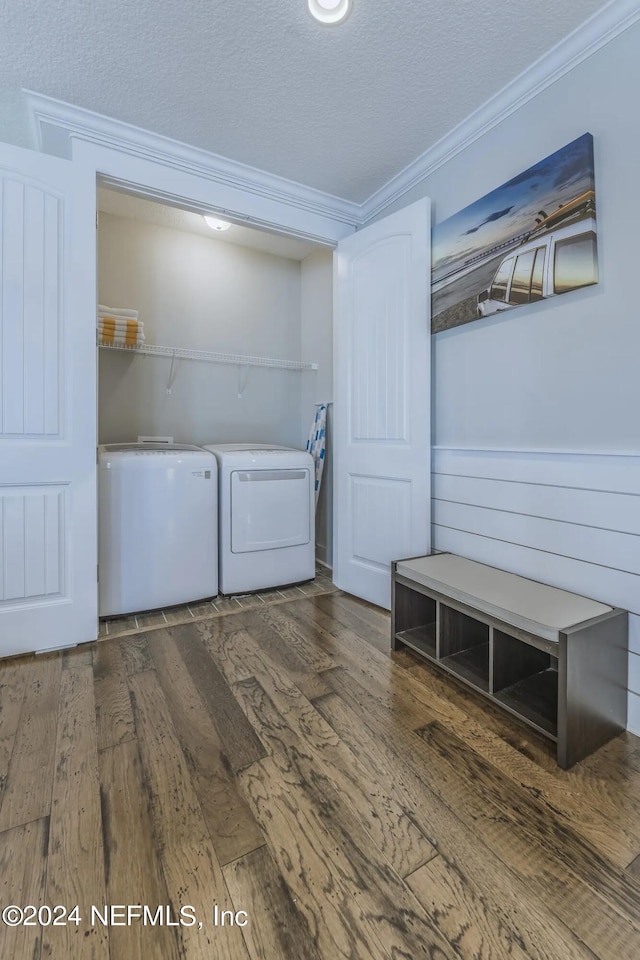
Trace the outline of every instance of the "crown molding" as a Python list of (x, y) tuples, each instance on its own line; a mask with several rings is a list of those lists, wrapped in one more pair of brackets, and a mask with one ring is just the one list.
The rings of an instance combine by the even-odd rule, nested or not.
[(26, 89), (22, 91), (25, 101), (34, 145), (39, 151), (70, 158), (72, 138), (98, 144), (138, 158), (146, 159), (271, 200), (353, 226), (362, 224), (361, 205), (287, 179), (229, 159), (71, 104)]
[(566, 37), (471, 114), (436, 143), (368, 198), (361, 207), (362, 220), (366, 223), (419, 184), (434, 172), (536, 96), (640, 20), (640, 0), (610, 0), (612, 1)]
[(640, 0), (612, 0), (608, 4), (565, 38), (362, 203), (350, 201), (137, 127), (29, 90), (23, 90), (34, 144), (37, 149), (59, 156), (70, 156), (72, 138), (99, 144), (129, 155), (145, 159), (271, 200), (357, 228), (372, 219), (421, 183), (435, 171), (548, 87), (640, 20)]

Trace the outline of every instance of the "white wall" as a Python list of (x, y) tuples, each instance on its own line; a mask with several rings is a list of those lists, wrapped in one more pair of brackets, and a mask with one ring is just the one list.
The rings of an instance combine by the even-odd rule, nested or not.
[(640, 193), (637, 188), (637, 158), (640, 151), (640, 126), (632, 121), (640, 82), (640, 25), (636, 25), (570, 72), (442, 167), (401, 201), (403, 205), (423, 194), (432, 197), (435, 223), (441, 221), (588, 130), (594, 137), (600, 278), (598, 285), (552, 301), (524, 306), (497, 317), (450, 330), (434, 338), (435, 444), (634, 451), (639, 449), (636, 412), (639, 408), (640, 390), (637, 363), (640, 328), (635, 313)]
[[(301, 263), (220, 241), (102, 213), (99, 224), (99, 301), (110, 306), (136, 308), (144, 324), (147, 342), (214, 351), (293, 359), (301, 359)], [(314, 374), (268, 368), (246, 368), (239, 374), (238, 367), (188, 361), (178, 362), (170, 396), (167, 391), (169, 359), (100, 351), (99, 437), (101, 443), (136, 439), (138, 435), (172, 435), (177, 442), (196, 443), (242, 441), (262, 441), (297, 446), (300, 442), (301, 379)]]
[(30, 128), (22, 92), (18, 89), (5, 89), (0, 92), (0, 126), (2, 142), (26, 148), (33, 148), (33, 135)]
[(585, 61), (440, 168), (402, 200), (401, 206), (425, 194), (432, 198), (438, 223), (583, 133), (594, 135), (600, 280), (597, 286), (438, 334), (433, 343), (434, 438), (434, 546), (549, 582), (630, 610), (629, 727), (640, 734), (640, 325), (638, 321), (638, 239), (640, 200), (637, 177), (640, 125), (634, 121), (640, 84), (640, 25), (636, 25)]
[[(332, 336), (333, 314), (333, 252), (322, 249), (306, 258), (301, 265), (301, 344), (302, 358), (319, 363), (318, 373), (306, 376), (302, 382), (301, 425), (302, 446), (306, 442), (317, 402), (333, 400), (333, 341)], [(332, 409), (330, 405), (327, 430), (326, 459), (316, 518), (317, 558), (332, 567), (333, 547), (332, 527), (333, 522), (331, 437)]]

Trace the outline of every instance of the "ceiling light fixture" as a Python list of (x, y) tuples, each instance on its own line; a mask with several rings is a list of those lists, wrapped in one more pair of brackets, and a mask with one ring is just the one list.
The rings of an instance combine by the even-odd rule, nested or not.
[(350, 11), (351, 5), (351, 0), (308, 0), (308, 8), (310, 13), (315, 19), (324, 24), (332, 25), (342, 22), (347, 16)]
[(218, 232), (225, 231), (231, 227), (231, 223), (224, 221), (212, 216), (205, 215), (204, 218), (205, 221), (210, 228)]

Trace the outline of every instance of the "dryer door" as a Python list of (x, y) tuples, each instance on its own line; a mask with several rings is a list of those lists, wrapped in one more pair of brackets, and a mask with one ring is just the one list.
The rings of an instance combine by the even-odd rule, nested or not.
[(231, 553), (253, 552), (307, 544), (311, 536), (311, 522), (310, 471), (305, 468), (296, 469), (236, 471), (231, 472)]

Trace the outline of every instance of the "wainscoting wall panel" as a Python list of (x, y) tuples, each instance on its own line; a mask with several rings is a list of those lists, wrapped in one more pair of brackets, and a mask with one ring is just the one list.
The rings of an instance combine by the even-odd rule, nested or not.
[(482, 450), (435, 447), (433, 451), (433, 545), (436, 550), (453, 552), (629, 610), (629, 729), (640, 735), (640, 456), (552, 451)]
[(26, 486), (0, 486), (0, 607), (24, 601), (32, 603), (43, 598), (49, 599), (63, 595), (67, 560), (63, 526), (65, 505), (66, 484), (35, 484)]

